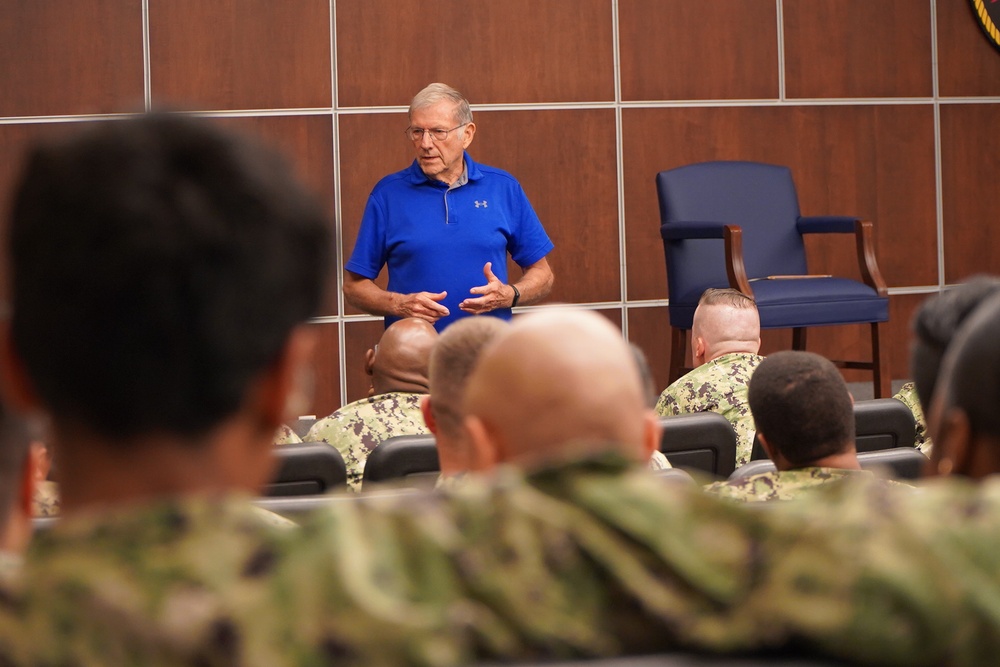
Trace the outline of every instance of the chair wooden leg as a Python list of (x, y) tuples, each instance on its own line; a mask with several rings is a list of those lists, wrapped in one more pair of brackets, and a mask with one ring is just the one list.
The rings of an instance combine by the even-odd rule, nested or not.
[(797, 327), (792, 329), (792, 349), (802, 351), (806, 349), (806, 328), (802, 327)]
[(687, 332), (681, 328), (672, 327), (671, 351), (670, 355), (668, 384), (672, 383), (682, 376), (686, 360), (686, 342)]
[(875, 398), (886, 398), (891, 397), (891, 373), (889, 367), (886, 335), (888, 330), (887, 323), (876, 322), (871, 324), (873, 372), (873, 390)]

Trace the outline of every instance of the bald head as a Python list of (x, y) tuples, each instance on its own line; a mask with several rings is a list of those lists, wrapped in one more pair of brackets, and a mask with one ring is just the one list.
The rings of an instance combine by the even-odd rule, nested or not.
[(711, 361), (726, 354), (735, 353), (757, 354), (760, 347), (760, 320), (755, 301), (737, 290), (736, 289), (708, 289), (702, 296), (693, 318), (692, 337), (695, 360), (697, 365)]
[(462, 400), (469, 377), (484, 348), (509, 327), (508, 322), (494, 317), (474, 317), (461, 319), (448, 327), (440, 336), (432, 351), (430, 360), (429, 383), (433, 416), (438, 430), (447, 440), (462, 437)]
[(372, 377), (372, 385), (375, 395), (394, 391), (424, 393), (428, 392), (428, 368), (430, 355), (438, 335), (432, 324), (418, 318), (408, 318), (394, 323), (386, 329), (375, 350), (369, 350), (365, 365)]
[(659, 437), (655, 416), (646, 408), (641, 380), (631, 352), (618, 330), (605, 319), (593, 313), (558, 309), (549, 309), (521, 317), (483, 353), (468, 383), (464, 404), (467, 426), (474, 441), (489, 441), (499, 461), (529, 467), (549, 461), (565, 460), (583, 451), (607, 450), (610, 446), (636, 461), (648, 458)]

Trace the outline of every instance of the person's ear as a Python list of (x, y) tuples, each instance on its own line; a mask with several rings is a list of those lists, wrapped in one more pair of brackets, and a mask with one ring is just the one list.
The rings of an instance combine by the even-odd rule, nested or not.
[(470, 468), (475, 471), (488, 471), (507, 460), (507, 454), (500, 439), (492, 428), (477, 416), (471, 415), (465, 418), (464, 423), (470, 448)]
[(436, 436), (438, 435), (438, 428), (433, 414), (432, 399), (429, 395), (421, 399), (420, 404), (421, 412), (425, 423), (429, 431)]
[(258, 385), (256, 409), (264, 427), (273, 433), (288, 419), (306, 411), (312, 398), (312, 360), (317, 338), (317, 331), (309, 325), (300, 325), (291, 332), (282, 351), (261, 379)]
[(939, 426), (932, 451), (932, 463), (928, 472), (930, 476), (944, 476), (952, 474), (971, 475), (975, 446), (970, 423), (967, 414), (958, 407), (945, 408), (939, 419)]
[(644, 454), (643, 461), (648, 461), (655, 451), (658, 451), (661, 445), (662, 435), (662, 427), (659, 416), (652, 410), (648, 410), (644, 412), (643, 421), (643, 450)]
[(471, 122), (463, 128), (463, 149), (467, 149), (472, 142), (476, 131), (476, 127), (475, 123)]
[(44, 408), (13, 341), (8, 321), (0, 331), (0, 382), (2, 382), (4, 393), (14, 411), (24, 414), (31, 414), (41, 412)]
[(763, 434), (758, 430), (755, 435), (760, 442), (763, 449), (769, 460), (775, 463), (776, 468), (778, 468), (778, 462), (776, 457), (780, 457), (780, 453), (774, 451), (771, 445)]
[(694, 337), (692, 348), (693, 358), (693, 365), (696, 367), (701, 365), (707, 362), (705, 358), (707, 346), (703, 337)]
[(364, 368), (366, 375), (373, 376), (373, 371), (376, 353), (375, 348), (369, 348), (365, 355), (365, 359)]

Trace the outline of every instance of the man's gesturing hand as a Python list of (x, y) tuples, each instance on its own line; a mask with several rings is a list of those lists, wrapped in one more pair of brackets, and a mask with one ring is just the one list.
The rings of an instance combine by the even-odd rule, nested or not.
[(446, 307), (439, 303), (447, 296), (447, 292), (434, 293), (426, 292), (399, 294), (396, 306), (393, 310), (395, 315), (401, 318), (415, 317), (434, 323), (442, 317), (448, 316), (450, 312)]
[(487, 281), (486, 285), (470, 289), (470, 293), (481, 295), (477, 298), (466, 299), (460, 303), (459, 307), (464, 311), (475, 314), (480, 314), (501, 308), (510, 307), (513, 299), (513, 289), (499, 280), (493, 273), (491, 269), (491, 262), (486, 262), (483, 271)]

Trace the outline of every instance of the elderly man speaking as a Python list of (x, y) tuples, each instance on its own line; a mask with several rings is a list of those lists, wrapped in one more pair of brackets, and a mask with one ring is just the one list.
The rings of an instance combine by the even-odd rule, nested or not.
[[(549, 294), (554, 278), (546, 258), (553, 246), (519, 183), (507, 172), (474, 162), (466, 151), (477, 131), (468, 102), (459, 92), (446, 85), (434, 82), (418, 93), (411, 102), (405, 135), (413, 144), (416, 158), (409, 168), (381, 179), (370, 194), (354, 250), (345, 268), (344, 293), (349, 303), (366, 312), (385, 316), (386, 327), (400, 318), (417, 317), (432, 322), (439, 331), (458, 318), (475, 314), (489, 314), (509, 320), (512, 307), (536, 302)], [(507, 253), (522, 268), (523, 275), (515, 282), (507, 280)], [(388, 268), (388, 290), (384, 290), (373, 282), (386, 264)]]

